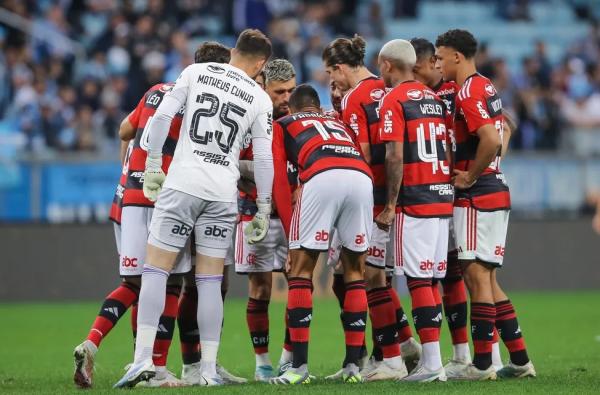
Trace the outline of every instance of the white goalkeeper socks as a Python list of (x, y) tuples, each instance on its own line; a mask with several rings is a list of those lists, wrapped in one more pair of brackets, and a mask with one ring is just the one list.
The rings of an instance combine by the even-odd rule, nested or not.
[(167, 280), (169, 276), (169, 272), (145, 263), (143, 271), (138, 306), (137, 331), (134, 364), (152, 360), (152, 352), (160, 317), (164, 309), (165, 303), (165, 296)]
[(221, 294), (221, 284), (223, 277), (222, 275), (201, 274), (196, 274), (195, 277), (198, 293), (198, 306), (197, 315), (201, 347), (201, 372), (211, 377), (217, 376), (216, 369), (216, 360), (219, 347), (223, 318), (223, 302)]

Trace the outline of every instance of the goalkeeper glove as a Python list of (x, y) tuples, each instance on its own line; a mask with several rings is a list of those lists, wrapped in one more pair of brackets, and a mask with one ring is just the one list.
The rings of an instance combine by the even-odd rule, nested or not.
[(156, 201), (166, 177), (161, 167), (162, 165), (162, 154), (154, 155), (152, 155), (149, 152), (146, 160), (144, 176), (143, 189), (144, 196), (152, 202)]
[(249, 244), (254, 244), (259, 242), (264, 239), (269, 229), (271, 208), (271, 200), (270, 199), (257, 199), (256, 203), (258, 208), (258, 211), (250, 223), (246, 227), (244, 231)]

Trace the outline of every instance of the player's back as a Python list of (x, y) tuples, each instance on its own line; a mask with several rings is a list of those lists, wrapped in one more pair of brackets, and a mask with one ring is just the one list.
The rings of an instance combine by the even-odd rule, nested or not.
[(271, 118), (272, 104), (268, 95), (242, 70), (228, 64), (205, 63), (190, 65), (183, 71), (174, 88), (187, 87), (188, 92), (182, 128), (174, 159), (164, 187), (181, 191), (207, 200), (233, 202), (236, 198), (240, 149), (245, 135), (253, 127), (257, 129), (255, 122), (261, 122), (258, 128), (263, 130), (264, 136), (270, 138), (272, 125)]
[(446, 129), (447, 111), (443, 101), (428, 87), (418, 81), (408, 81), (400, 84), (385, 96), (381, 109), (383, 118), (382, 141), (390, 140), (386, 135), (397, 135), (392, 140), (403, 141), (403, 180), (398, 202), (404, 212), (412, 216), (426, 217), (431, 216), (448, 216), (452, 215), (453, 189), (450, 183), (450, 168), (447, 155), (448, 145), (448, 137)]
[(347, 93), (342, 100), (342, 118), (345, 123), (352, 128), (356, 136), (356, 141), (360, 144), (369, 144), (370, 160), (369, 164), (374, 178), (374, 194), (375, 214), (382, 210), (386, 199), (385, 164), (385, 145), (380, 142), (378, 138), (379, 122), (380, 117), (379, 112), (380, 101), (385, 95), (385, 85), (382, 79), (374, 76), (360, 81), (358, 85)]
[(362, 172), (372, 177), (371, 172), (351, 134), (350, 130), (342, 123), (333, 117), (318, 113), (310, 112), (301, 112), (281, 118), (276, 122), (276, 128), (282, 128), (275, 133), (281, 133), (287, 159), (299, 168), (299, 180), (304, 183), (317, 174), (330, 169), (350, 169)]
[[(134, 110), (128, 117), (128, 121), (135, 129), (135, 136), (130, 142), (126, 153), (119, 184), (111, 208), (110, 219), (120, 224), (122, 206), (144, 206), (151, 207), (155, 205), (143, 195), (143, 177), (148, 147), (149, 130), (147, 126), (165, 96), (173, 87), (174, 83), (159, 83), (148, 89)], [(171, 123), (168, 135), (163, 146), (162, 170), (167, 173), (175, 151), (183, 117), (183, 107), (175, 116)]]

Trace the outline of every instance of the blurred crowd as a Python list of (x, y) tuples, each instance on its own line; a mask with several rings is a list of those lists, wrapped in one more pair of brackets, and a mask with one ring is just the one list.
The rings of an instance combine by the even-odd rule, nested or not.
[[(298, 73), (298, 80), (311, 82), (317, 87), (325, 106), (329, 105), (327, 76), (322, 69), (321, 49), (333, 38), (358, 32), (368, 40), (379, 42), (386, 38), (384, 10), (379, 0), (219, 0), (1, 0), (0, 5), (10, 21), (0, 22), (0, 130), (18, 130), (22, 133), (25, 151), (36, 153), (73, 151), (116, 152), (118, 126), (123, 117), (132, 110), (148, 87), (160, 81), (174, 81), (181, 70), (192, 61), (195, 48), (205, 39), (214, 38), (233, 46), (236, 33), (247, 27), (255, 27), (267, 32), (273, 41), (275, 56), (284, 57), (293, 62)], [(543, 42), (538, 42), (515, 73), (502, 59), (494, 58), (483, 42), (478, 57), (480, 72), (493, 78), (507, 108), (519, 118), (520, 129), (513, 142), (515, 150), (555, 150), (573, 145), (565, 133), (595, 136), (589, 130), (600, 130), (600, 26), (591, 22), (589, 33), (565, 50), (563, 61), (556, 65), (549, 63)], [(415, 13), (417, 1), (392, 1), (394, 17), (407, 17)], [(600, 154), (600, 138), (590, 138), (584, 147), (574, 148), (580, 155)], [(376, 71), (373, 59), (369, 65)], [(516, 7), (519, 16), (523, 8)]]

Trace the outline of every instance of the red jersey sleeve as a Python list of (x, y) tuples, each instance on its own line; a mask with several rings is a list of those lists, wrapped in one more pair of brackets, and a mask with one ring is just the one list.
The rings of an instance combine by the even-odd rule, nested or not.
[(359, 143), (369, 143), (369, 128), (366, 113), (357, 97), (351, 93), (342, 112), (342, 121), (353, 130), (356, 136), (355, 140)]
[(476, 134), (477, 130), (481, 127), (488, 124), (495, 125), (487, 109), (485, 95), (485, 93), (480, 90), (470, 87), (473, 91), (471, 95), (462, 99), (459, 103), (459, 110), (462, 110), (464, 118), (466, 122), (469, 133)]
[(405, 123), (403, 111), (401, 105), (392, 97), (386, 96), (383, 101), (380, 110), (379, 139), (382, 141), (393, 141), (404, 142), (404, 137)]
[(287, 168), (287, 156), (285, 151), (283, 129), (279, 123), (275, 122), (273, 129), (273, 140), (272, 147), (274, 167), (273, 201), (285, 232), (287, 238), (288, 237), (290, 228), (292, 213), (292, 194), (288, 179)]
[(146, 93), (141, 99), (135, 109), (129, 114), (128, 119), (129, 123), (135, 128), (137, 129), (139, 127), (140, 119), (143, 110), (145, 105), (146, 97)]

